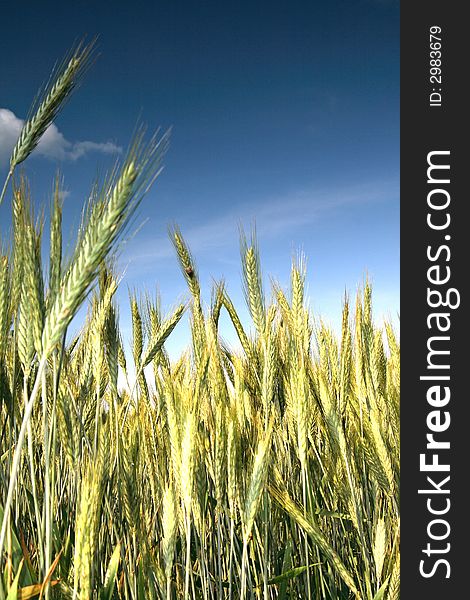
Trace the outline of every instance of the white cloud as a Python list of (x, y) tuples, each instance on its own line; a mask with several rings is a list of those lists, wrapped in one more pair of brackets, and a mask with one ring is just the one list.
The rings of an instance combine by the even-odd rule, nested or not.
[[(34, 152), (45, 157), (56, 160), (70, 160), (74, 161), (91, 152), (98, 152), (106, 154), (116, 154), (122, 152), (122, 148), (111, 142), (98, 143), (91, 141), (85, 141), (71, 142), (64, 137), (55, 124), (51, 124), (42, 137), (37, 147)], [(12, 150), (17, 140), (23, 126), (24, 121), (15, 115), (11, 110), (4, 108), (0, 108), (0, 167), (7, 164)]]
[(8, 162), (12, 149), (14, 146), (22, 128), (23, 122), (15, 116), (13, 112), (7, 109), (0, 108), (0, 167)]

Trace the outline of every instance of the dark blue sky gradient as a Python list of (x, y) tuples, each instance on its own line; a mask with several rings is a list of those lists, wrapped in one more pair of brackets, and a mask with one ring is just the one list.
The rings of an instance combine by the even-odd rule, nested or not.
[[(374, 283), (378, 315), (396, 315), (398, 310), (399, 180), (399, 4), (391, 0), (280, 2), (247, 2), (49, 2), (3, 5), (0, 32), (0, 105), (24, 119), (36, 91), (57, 59), (62, 57), (76, 38), (99, 35), (99, 58), (56, 122), (61, 132), (70, 141), (114, 142), (126, 148), (139, 117), (151, 127), (174, 127), (164, 173), (142, 206), (138, 222), (148, 221), (122, 252), (122, 264), (128, 264), (123, 290), (126, 296), (126, 285), (161, 289), (164, 306), (170, 306), (185, 289), (165, 233), (169, 223), (179, 222), (198, 259), (204, 286), (223, 275), (237, 303), (242, 302), (238, 256), (238, 224), (242, 220), (247, 228), (256, 220), (264, 268), (286, 285), (292, 253), (301, 247), (308, 256), (310, 292), (314, 307), (335, 323), (345, 288), (354, 294), (367, 272)], [(112, 163), (108, 156), (92, 153), (74, 162), (31, 157), (26, 167), (37, 202), (47, 199), (51, 178), (58, 166), (65, 176), (67, 228), (77, 223), (80, 208), (94, 178)], [(6, 223), (6, 208), (2, 207), (0, 218)]]

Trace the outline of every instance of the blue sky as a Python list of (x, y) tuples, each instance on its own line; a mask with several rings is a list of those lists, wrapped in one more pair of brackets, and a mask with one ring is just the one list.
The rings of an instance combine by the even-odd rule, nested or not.
[[(143, 225), (123, 249), (119, 264), (125, 271), (120, 297), (124, 334), (128, 334), (127, 287), (160, 291), (164, 308), (169, 309), (187, 293), (167, 233), (168, 224), (178, 223), (196, 257), (208, 302), (212, 280), (224, 279), (237, 307), (243, 305), (238, 236), (238, 225), (256, 225), (268, 290), (270, 275), (286, 286), (292, 257), (300, 249), (308, 256), (308, 292), (315, 312), (336, 326), (345, 289), (354, 295), (367, 272), (373, 284), (377, 317), (396, 317), (399, 309), (399, 4), (393, 0), (205, 2), (95, 2), (91, 1), (30, 3), (20, 8), (12, 2), (2, 7), (0, 78), (0, 172), (3, 179), (7, 154), (35, 94), (56, 60), (82, 35), (99, 36), (99, 57), (84, 82), (62, 112), (42, 147), (24, 164), (36, 203), (47, 200), (53, 175), (58, 167), (64, 175), (66, 228), (72, 240), (84, 199), (96, 175), (102, 175), (128, 143), (139, 118), (153, 128), (173, 128), (164, 172), (144, 201), (136, 223)], [(170, 348), (176, 352), (184, 345), (186, 332), (183, 327), (176, 331)], [(8, 205), (0, 210), (3, 235), (8, 224)]]

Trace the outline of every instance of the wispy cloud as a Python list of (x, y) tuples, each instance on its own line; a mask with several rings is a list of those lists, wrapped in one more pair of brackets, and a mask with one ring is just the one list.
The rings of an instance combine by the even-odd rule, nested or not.
[(59, 198), (62, 202), (63, 201), (71, 195), (71, 191), (69, 190), (59, 190)]
[[(214, 258), (223, 259), (225, 249), (237, 243), (237, 232), (240, 225), (247, 231), (255, 223), (258, 239), (268, 241), (274, 241), (289, 235), (298, 230), (314, 225), (338, 210), (351, 206), (383, 202), (397, 192), (397, 182), (382, 182), (353, 186), (326, 191), (314, 190), (291, 193), (285, 196), (251, 203), (243, 203), (212, 219), (186, 228), (182, 225), (184, 236), (194, 253), (201, 256), (210, 255)], [(158, 261), (163, 261), (175, 255), (167, 236), (151, 234), (146, 226), (131, 243), (128, 251), (123, 253), (123, 258), (144, 269)]]
[[(59, 130), (55, 124), (51, 124), (44, 134), (34, 152), (45, 157), (56, 160), (69, 160), (74, 161), (91, 152), (97, 152), (105, 154), (116, 154), (122, 152), (122, 148), (111, 141), (106, 142), (82, 141), (72, 142), (66, 139), (62, 132)], [(10, 110), (6, 108), (0, 108), (0, 167), (6, 165), (8, 161), (12, 150), (24, 125), (24, 121), (18, 117)]]

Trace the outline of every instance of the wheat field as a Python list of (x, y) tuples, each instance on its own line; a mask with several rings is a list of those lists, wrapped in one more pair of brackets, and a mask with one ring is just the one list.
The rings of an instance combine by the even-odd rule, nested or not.
[[(289, 291), (274, 283), (269, 293), (264, 288), (256, 237), (241, 237), (241, 259), (244, 289), (252, 323), (245, 328), (223, 282), (213, 285), (211, 306), (204, 305), (196, 263), (178, 227), (169, 231), (188, 290), (188, 300), (164, 316), (158, 300), (146, 295), (131, 295), (132, 340), (122, 340), (116, 296), (119, 280), (113, 255), (141, 200), (158, 175), (168, 136), (146, 138), (143, 128), (138, 131), (126, 157), (100, 186), (94, 186), (86, 203), (73, 252), (63, 256), (61, 191), (58, 178), (52, 189), (48, 232), (43, 211), (36, 215), (25, 176), (17, 173), (82, 77), (93, 56), (93, 44), (76, 47), (59, 66), (37, 100), (15, 146), (0, 201), (11, 203), (12, 224), (10, 237), (0, 240), (0, 600), (37, 598), (86, 600), (203, 599), (345, 599), (396, 600), (399, 596), (399, 343), (391, 324), (375, 325), (372, 313), (372, 290), (366, 282), (353, 304), (345, 297), (340, 336), (311, 314), (305, 295), (306, 274), (303, 259), (293, 261)], [(187, 349), (177, 361), (170, 360), (164, 344), (186, 313), (192, 327)], [(239, 340), (239, 349), (228, 348), (218, 327), (222, 312), (226, 312)], [(84, 303), (89, 308), (77, 335), (71, 337), (70, 323)], [(49, 236), (49, 257), (42, 254), (44, 236)]]

